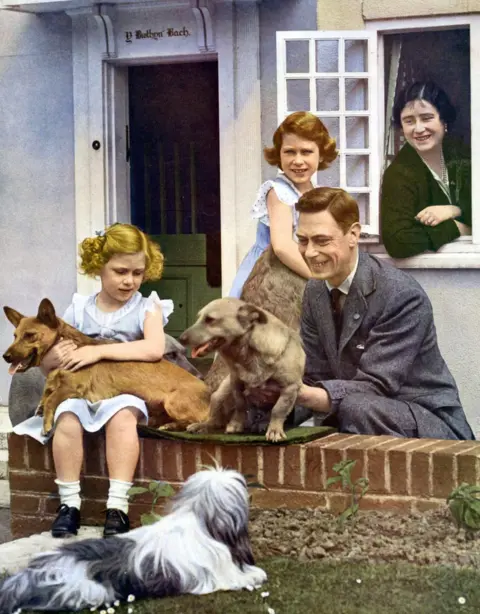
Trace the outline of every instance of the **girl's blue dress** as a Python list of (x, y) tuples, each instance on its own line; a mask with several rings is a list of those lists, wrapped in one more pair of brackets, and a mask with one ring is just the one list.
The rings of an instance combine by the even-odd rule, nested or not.
[(277, 179), (265, 181), (260, 188), (255, 201), (252, 207), (252, 217), (258, 220), (257, 226), (256, 241), (243, 260), (238, 270), (229, 294), (230, 297), (240, 298), (245, 283), (261, 253), (267, 248), (271, 241), (270, 236), (270, 228), (267, 204), (267, 196), (271, 189), (274, 189), (280, 201), (292, 207), (292, 235), (295, 231), (298, 224), (298, 213), (295, 209), (295, 205), (301, 195), (293, 183), (280, 171)]

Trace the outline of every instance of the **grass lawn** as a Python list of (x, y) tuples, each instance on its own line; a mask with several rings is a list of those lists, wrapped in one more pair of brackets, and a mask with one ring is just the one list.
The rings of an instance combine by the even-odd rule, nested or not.
[[(187, 596), (158, 600), (145, 600), (128, 604), (133, 610), (133, 614), (153, 614), (159, 612), (173, 614), (267, 614), (268, 608), (272, 608), (276, 614), (447, 614), (455, 613), (474, 614), (480, 613), (480, 574), (471, 570), (442, 567), (420, 567), (406, 564), (392, 565), (373, 565), (346, 563), (337, 564), (318, 562), (301, 563), (293, 559), (268, 559), (259, 565), (268, 572), (269, 580), (261, 590), (218, 593), (204, 596)], [(119, 614), (127, 614), (127, 604), (123, 604), (115, 610)], [(267, 598), (260, 597), (263, 590), (270, 593)], [(465, 605), (458, 602), (459, 596), (465, 598)]]

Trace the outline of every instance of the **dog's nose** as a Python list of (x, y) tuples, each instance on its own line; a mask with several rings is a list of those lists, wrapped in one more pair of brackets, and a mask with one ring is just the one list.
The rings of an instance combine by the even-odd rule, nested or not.
[(3, 358), (7, 363), (11, 363), (12, 361), (12, 359), (10, 353), (6, 352), (3, 354)]

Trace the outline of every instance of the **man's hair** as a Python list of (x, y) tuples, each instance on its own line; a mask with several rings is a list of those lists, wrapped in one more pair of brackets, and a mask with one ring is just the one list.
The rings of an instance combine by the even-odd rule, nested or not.
[(296, 210), (300, 213), (315, 213), (327, 210), (332, 216), (345, 234), (354, 223), (359, 223), (359, 209), (356, 200), (349, 194), (345, 191), (339, 188), (323, 187), (317, 187), (303, 194), (295, 206)]
[(431, 81), (417, 81), (403, 88), (396, 97), (393, 109), (393, 118), (394, 124), (397, 128), (401, 128), (401, 114), (404, 108), (415, 101), (424, 101), (429, 103), (437, 109), (441, 120), (451, 126), (456, 118), (456, 111), (445, 91), (440, 87)]

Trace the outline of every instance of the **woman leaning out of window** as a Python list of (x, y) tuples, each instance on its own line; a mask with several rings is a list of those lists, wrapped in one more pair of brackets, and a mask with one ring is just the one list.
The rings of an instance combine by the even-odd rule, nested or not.
[(382, 239), (388, 253), (395, 258), (405, 258), (429, 251), (436, 251), (442, 246), (461, 236), (471, 235), (471, 162), (469, 148), (449, 138), (448, 131), (455, 119), (456, 112), (445, 92), (432, 82), (417, 82), (401, 91), (394, 104), (393, 115), (395, 126), (402, 129), (406, 142), (384, 174), (382, 183), (381, 208)]

